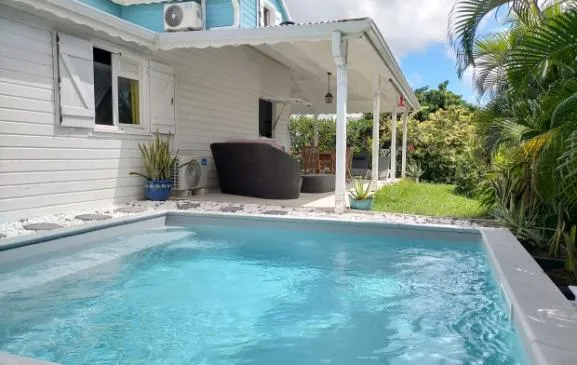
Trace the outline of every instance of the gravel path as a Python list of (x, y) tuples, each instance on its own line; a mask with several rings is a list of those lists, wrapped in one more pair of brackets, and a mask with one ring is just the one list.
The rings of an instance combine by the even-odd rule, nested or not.
[(0, 223), (0, 239), (35, 233), (35, 231), (26, 230), (24, 226), (37, 223), (51, 223), (66, 227), (82, 225), (91, 222), (84, 219), (89, 215), (104, 215), (115, 218), (162, 210), (180, 210), (200, 212), (220, 212), (241, 214), (264, 215), (337, 218), (342, 220), (355, 221), (379, 221), (390, 223), (423, 224), (449, 225), (467, 227), (490, 227), (495, 225), (490, 221), (473, 221), (465, 219), (439, 218), (372, 212), (349, 212), (339, 215), (327, 211), (310, 208), (299, 208), (265, 205), (185, 200), (178, 201), (159, 202), (145, 201), (135, 201), (124, 204), (106, 208), (66, 212), (36, 217), (5, 223)]

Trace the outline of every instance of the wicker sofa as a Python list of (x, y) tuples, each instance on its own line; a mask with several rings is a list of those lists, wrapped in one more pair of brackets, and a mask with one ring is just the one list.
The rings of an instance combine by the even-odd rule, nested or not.
[(299, 197), (301, 184), (301, 174), (299, 162), (283, 150), (268, 143), (246, 141), (248, 142), (235, 142), (213, 143), (210, 147), (214, 158), (221, 190), (223, 193), (269, 199), (295, 199)]

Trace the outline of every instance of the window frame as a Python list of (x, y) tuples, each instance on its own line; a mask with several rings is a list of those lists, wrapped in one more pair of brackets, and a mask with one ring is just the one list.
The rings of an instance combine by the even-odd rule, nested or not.
[[(111, 53), (112, 83), (113, 125), (106, 125), (95, 123), (93, 131), (97, 133), (118, 133), (144, 135), (150, 134), (150, 124), (148, 120), (148, 112), (145, 107), (149, 90), (147, 77), (148, 73), (148, 59), (144, 56), (138, 54), (104, 41), (93, 39), (91, 42), (93, 48), (98, 48)], [(139, 81), (139, 124), (137, 125), (119, 123), (118, 94), (118, 77), (123, 77)], [(122, 71), (120, 67), (123, 59), (137, 64), (138, 68), (138, 74), (132, 74)]]
[[(266, 0), (261, 0), (260, 3), (260, 18), (259, 22), (261, 27), (274, 26), (279, 24), (276, 24), (276, 15), (277, 11), (275, 6), (270, 2)], [(268, 19), (265, 15), (265, 9), (268, 10)], [(268, 20), (268, 24), (266, 24), (266, 20)]]

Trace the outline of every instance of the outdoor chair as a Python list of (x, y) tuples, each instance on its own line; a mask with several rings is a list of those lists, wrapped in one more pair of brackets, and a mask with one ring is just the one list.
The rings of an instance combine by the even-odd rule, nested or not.
[(214, 143), (210, 145), (217, 171), (220, 186), (222, 193), (270, 199), (295, 199), (299, 197), (301, 186), (301, 174), (299, 162), (283, 150), (267, 143), (259, 142), (226, 142), (224, 143)]

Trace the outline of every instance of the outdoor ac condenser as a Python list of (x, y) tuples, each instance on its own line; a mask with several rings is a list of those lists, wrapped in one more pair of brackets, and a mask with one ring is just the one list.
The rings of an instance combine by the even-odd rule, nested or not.
[(204, 193), (207, 186), (209, 165), (208, 158), (204, 157), (188, 156), (184, 155), (178, 157), (178, 162), (173, 173), (173, 191), (175, 196), (188, 196), (194, 193)]
[(165, 31), (201, 30), (203, 29), (203, 20), (202, 5), (196, 2), (190, 1), (189, 2), (173, 3), (165, 4), (164, 9), (164, 27)]

